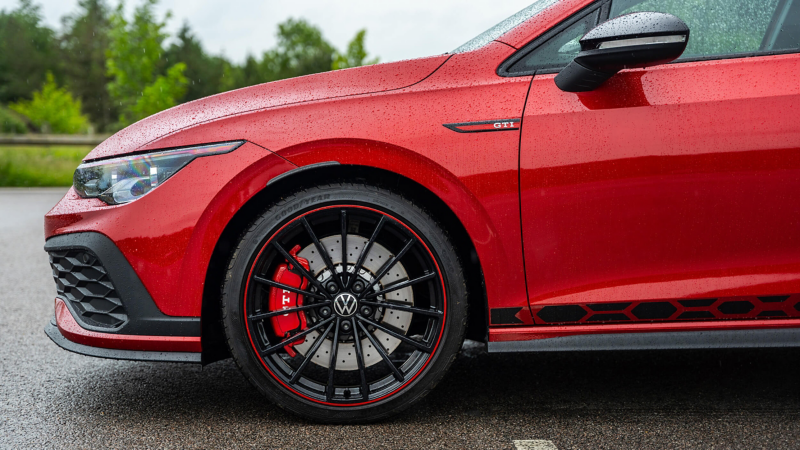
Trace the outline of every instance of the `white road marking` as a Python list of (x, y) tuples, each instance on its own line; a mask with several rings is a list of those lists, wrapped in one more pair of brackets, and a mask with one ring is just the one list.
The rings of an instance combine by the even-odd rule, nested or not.
[(554, 443), (548, 440), (515, 440), (513, 442), (517, 450), (558, 450)]

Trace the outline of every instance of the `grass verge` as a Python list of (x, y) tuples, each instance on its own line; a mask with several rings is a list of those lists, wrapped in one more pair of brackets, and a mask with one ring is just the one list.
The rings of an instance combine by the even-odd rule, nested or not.
[(92, 147), (72, 146), (18, 146), (0, 146), (0, 187), (62, 187), (71, 186), (74, 171)]

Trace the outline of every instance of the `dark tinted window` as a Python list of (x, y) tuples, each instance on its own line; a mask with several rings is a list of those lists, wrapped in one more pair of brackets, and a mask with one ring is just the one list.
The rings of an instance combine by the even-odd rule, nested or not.
[(800, 0), (789, 0), (779, 7), (776, 12), (776, 17), (766, 35), (764, 43), (764, 49), (772, 50), (800, 49)]
[(798, 49), (797, 34), (798, 0), (612, 0), (610, 18), (634, 12), (653, 11), (673, 14), (687, 23), (691, 31), (688, 47), (680, 59), (712, 57)]
[(559, 70), (567, 65), (580, 51), (580, 45), (579, 40), (596, 25), (599, 17), (599, 11), (595, 11), (580, 19), (535, 49), (527, 56), (512, 66), (508, 71), (513, 73), (530, 72), (534, 70), (541, 71)]

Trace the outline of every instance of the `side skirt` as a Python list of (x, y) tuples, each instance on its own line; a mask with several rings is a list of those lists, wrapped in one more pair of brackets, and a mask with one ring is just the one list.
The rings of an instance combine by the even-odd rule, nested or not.
[(592, 351), (645, 350), (688, 349), (719, 349), (800, 347), (800, 328), (795, 329), (768, 329), (696, 331), (633, 333), (599, 334), (589, 334), (547, 338), (522, 341), (489, 342), (488, 351), (492, 353), (513, 352), (547, 352)]
[(55, 318), (49, 322), (44, 331), (52, 341), (60, 347), (71, 352), (84, 355), (102, 358), (121, 360), (158, 362), (189, 363), (201, 364), (201, 353), (181, 352), (167, 352), (145, 351), (123, 350), (92, 347), (76, 343), (68, 340), (61, 333), (55, 323)]

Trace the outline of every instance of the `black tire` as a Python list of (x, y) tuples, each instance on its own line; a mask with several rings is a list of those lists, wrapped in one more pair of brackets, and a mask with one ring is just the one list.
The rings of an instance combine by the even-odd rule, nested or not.
[[(245, 377), (270, 400), (291, 413), (321, 423), (363, 423), (381, 420), (401, 412), (422, 399), (441, 380), (461, 348), (467, 321), (466, 287), (461, 264), (447, 236), (432, 217), (400, 195), (374, 186), (343, 183), (308, 188), (283, 198), (258, 217), (240, 239), (228, 267), (222, 291), (222, 317), (230, 351)], [(299, 326), (293, 334), (280, 334), (284, 328), (276, 325), (277, 316), (259, 318), (269, 313), (269, 291), (277, 288), (262, 281), (281, 263), (299, 272), (283, 253), (283, 246), (304, 239), (321, 244), (305, 247), (306, 256), (326, 247), (327, 258), (321, 271), (308, 267), (306, 294), (304, 305), (311, 309), (283, 316), (304, 317), (305, 328)], [(334, 234), (324, 235), (335, 223), (337, 213), (342, 218), (341, 249), (335, 254)], [(378, 255), (397, 262), (367, 269), (366, 260)], [(397, 290), (402, 283), (384, 281), (394, 273), (401, 280), (401, 269), (414, 284)], [(296, 335), (294, 355), (283, 344)], [(358, 301), (355, 313), (349, 311), (350, 297)], [(364, 256), (351, 252), (360, 243)], [(331, 356), (315, 354), (328, 347)], [(402, 292), (406, 299), (387, 298)], [(345, 370), (328, 370), (341, 364)], [(379, 295), (393, 286), (396, 290)], [(349, 271), (342, 275), (343, 265)], [(322, 292), (338, 289), (338, 293)], [(305, 345), (303, 353), (296, 349)]]

